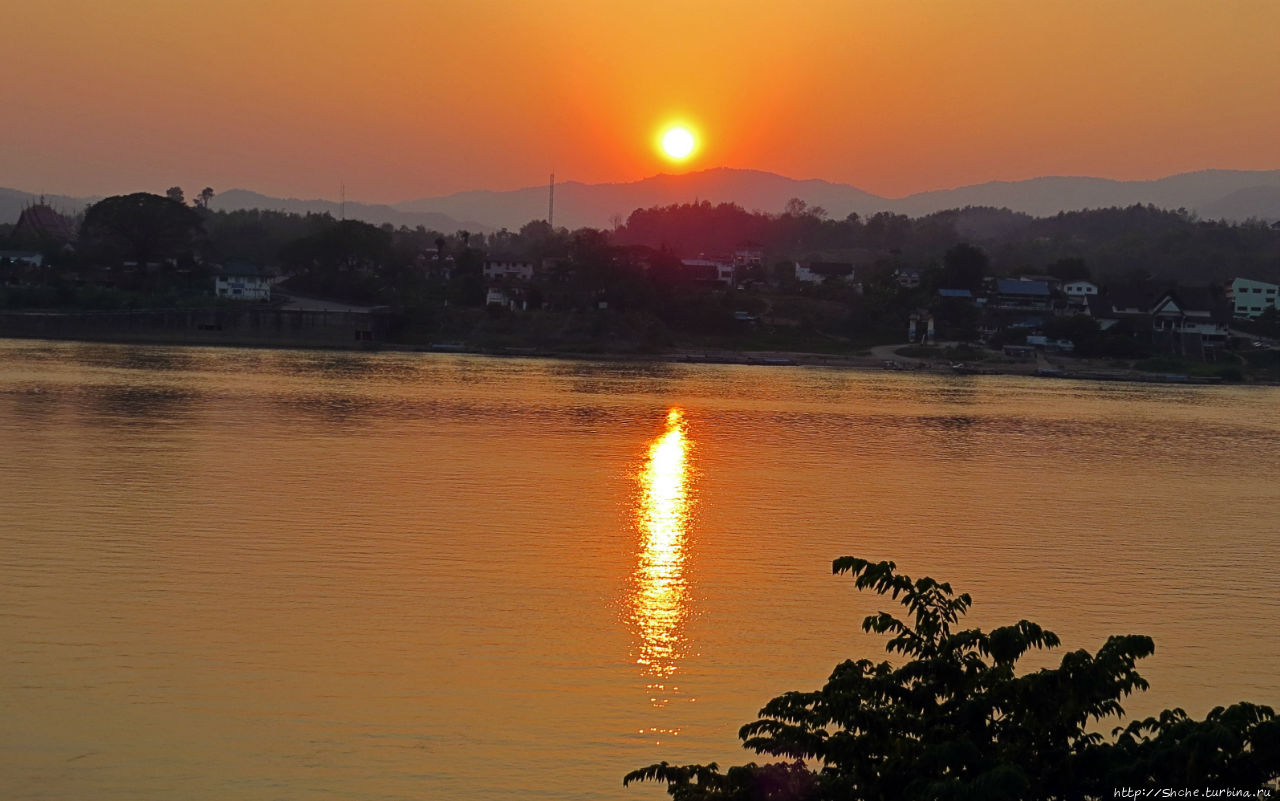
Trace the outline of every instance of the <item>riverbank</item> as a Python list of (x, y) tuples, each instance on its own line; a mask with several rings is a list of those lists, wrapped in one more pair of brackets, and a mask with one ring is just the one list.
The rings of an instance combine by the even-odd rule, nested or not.
[(1003, 358), (990, 351), (995, 360), (959, 363), (943, 360), (914, 358), (897, 353), (912, 346), (906, 343), (874, 346), (864, 354), (831, 354), (796, 351), (740, 351), (720, 349), (680, 349), (657, 353), (588, 352), (556, 351), (532, 348), (473, 349), (454, 345), (417, 346), (381, 345), (376, 350), (395, 352), (467, 353), (508, 358), (548, 358), (589, 361), (682, 363), (780, 367), (820, 367), (869, 371), (889, 371), (944, 375), (1004, 375), (1079, 380), (1202, 385), (1247, 384), (1278, 386), (1280, 381), (1261, 379), (1227, 381), (1217, 377), (1168, 372), (1148, 372), (1131, 368), (1118, 368), (1103, 360), (1059, 358), (1051, 361), (1041, 352), (1034, 361)]
[(383, 309), (305, 309), (253, 306), (236, 308), (218, 307), (210, 308), (71, 312), (51, 311), (0, 312), (0, 337), (151, 344), (337, 348), (345, 349), (366, 347), (389, 340), (392, 321)]
[(532, 347), (481, 347), (463, 343), (405, 344), (388, 341), (389, 327), (386, 318), (376, 310), (256, 309), (248, 310), (200, 310), (144, 312), (88, 312), (76, 314), (29, 312), (0, 314), (0, 338), (155, 345), (253, 347), (436, 353), (461, 353), (516, 358), (536, 357), (581, 360), (747, 365), (777, 367), (799, 366), (966, 375), (1009, 375), (1099, 381), (1195, 384), (1241, 383), (1279, 385), (1272, 377), (1241, 374), (1242, 381), (1170, 371), (1152, 372), (1117, 366), (1113, 362), (1037, 354), (1035, 359), (1014, 359), (994, 351), (980, 353), (981, 358), (959, 363), (945, 357), (942, 347), (930, 358), (902, 354), (915, 348), (906, 343), (878, 345), (856, 353), (824, 353), (784, 350), (740, 350), (690, 347), (651, 352), (558, 350)]

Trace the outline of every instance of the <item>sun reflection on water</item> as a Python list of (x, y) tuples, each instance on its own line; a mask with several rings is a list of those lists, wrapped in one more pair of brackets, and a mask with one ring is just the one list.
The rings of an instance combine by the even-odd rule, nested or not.
[(680, 409), (671, 409), (667, 415), (665, 432), (650, 444), (646, 465), (639, 477), (640, 487), (637, 522), (641, 538), (630, 601), (630, 620), (638, 639), (636, 662), (649, 680), (650, 700), (655, 706), (664, 706), (677, 688), (668, 684), (687, 648), (684, 627), (690, 611), (689, 589), (685, 577), (686, 545), (690, 509), (688, 457), (690, 446)]

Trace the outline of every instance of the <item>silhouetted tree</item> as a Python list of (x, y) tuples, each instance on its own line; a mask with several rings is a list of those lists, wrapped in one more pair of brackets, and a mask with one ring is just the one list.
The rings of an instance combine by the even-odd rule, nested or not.
[(1194, 721), (1178, 708), (1113, 731), (1113, 741), (1088, 730), (1089, 724), (1124, 715), (1119, 699), (1149, 686), (1134, 668), (1137, 661), (1155, 651), (1150, 637), (1113, 635), (1094, 655), (1081, 649), (1064, 655), (1060, 668), (1016, 675), (1015, 662), (1031, 650), (1058, 647), (1058, 636), (1026, 620), (990, 631), (954, 629), (972, 603), (969, 594), (956, 595), (949, 584), (899, 575), (894, 564), (844, 557), (833, 562), (834, 573), (850, 573), (857, 587), (894, 598), (908, 610), (904, 620), (884, 611), (863, 620), (863, 630), (891, 636), (885, 649), (904, 658), (900, 664), (851, 659), (837, 666), (822, 690), (788, 693), (771, 700), (761, 711), (761, 719), (740, 729), (745, 748), (793, 761), (766, 765), (747, 764), (721, 773), (716, 765), (671, 766), (663, 762), (628, 774), (623, 784), (645, 780), (663, 781), (676, 801), (933, 801), (937, 799), (1000, 801), (1112, 798), (1119, 787), (1230, 787), (1257, 791), (1280, 779), (1280, 723), (1270, 708), (1246, 703), (1213, 710), (1204, 721)]
[(320, 230), (286, 245), (281, 252), (281, 260), (294, 274), (288, 285), (300, 291), (317, 293), (327, 297), (361, 303), (378, 302), (390, 280), (391, 233), (376, 226), (356, 220), (335, 221), (329, 216), (319, 221)]
[(1048, 266), (1047, 273), (1065, 282), (1070, 282), (1080, 280), (1090, 280), (1091, 276), (1090, 271), (1083, 259), (1072, 257), (1058, 260)]
[(985, 252), (978, 248), (967, 243), (960, 243), (947, 250), (944, 256), (943, 263), (942, 286), (949, 288), (965, 288), (973, 290), (980, 287), (989, 267), (989, 261)]
[(1098, 323), (1094, 318), (1084, 315), (1073, 315), (1065, 317), (1050, 317), (1045, 321), (1043, 329), (1045, 335), (1051, 338), (1071, 340), (1074, 344), (1076, 355), (1085, 356), (1103, 355), (1101, 342), (1102, 334)]
[(912, 234), (912, 221), (908, 216), (885, 212), (878, 212), (865, 220), (862, 228), (863, 240), (868, 247), (889, 251), (900, 250), (910, 242)]
[(130, 195), (109, 197), (91, 206), (86, 212), (82, 227), (82, 239), (99, 252), (99, 257), (131, 256), (141, 270), (153, 262), (189, 255), (204, 224), (199, 214), (174, 199), (147, 193), (136, 193)]

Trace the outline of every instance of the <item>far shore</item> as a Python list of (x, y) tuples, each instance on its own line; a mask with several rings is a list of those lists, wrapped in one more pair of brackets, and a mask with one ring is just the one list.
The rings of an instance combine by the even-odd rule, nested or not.
[(653, 363), (716, 364), (776, 367), (802, 366), (852, 370), (964, 376), (999, 375), (1101, 381), (1232, 386), (1280, 386), (1280, 381), (1260, 380), (1229, 382), (1179, 374), (1163, 374), (1109, 366), (1105, 360), (1083, 359), (1038, 353), (1036, 360), (1001, 358), (958, 364), (942, 359), (925, 359), (899, 355), (897, 351), (911, 346), (907, 343), (874, 346), (865, 354), (833, 354), (798, 351), (755, 351), (716, 349), (682, 348), (650, 353), (615, 351), (562, 351), (531, 347), (485, 348), (454, 344), (416, 345), (380, 342), (355, 342), (344, 344), (241, 338), (115, 335), (103, 331), (102, 336), (55, 337), (0, 334), (0, 338), (34, 341), (100, 343), (131, 345), (252, 348), (403, 353), (459, 354), (507, 358), (539, 358), (579, 361)]

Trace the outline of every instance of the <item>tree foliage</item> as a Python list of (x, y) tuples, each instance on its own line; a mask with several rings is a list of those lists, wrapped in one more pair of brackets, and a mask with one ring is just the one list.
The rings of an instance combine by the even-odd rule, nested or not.
[(368, 303), (378, 302), (381, 286), (392, 279), (387, 268), (390, 261), (392, 240), (391, 233), (373, 225), (355, 220), (336, 221), (326, 216), (314, 217), (314, 232), (287, 244), (281, 249), (280, 258), (293, 274), (288, 286), (298, 290), (318, 294), (323, 297), (339, 298)]
[(1119, 787), (1228, 787), (1258, 790), (1280, 779), (1280, 723), (1270, 708), (1246, 703), (1213, 710), (1204, 721), (1194, 721), (1179, 708), (1115, 729), (1109, 739), (1089, 727), (1125, 715), (1120, 700), (1149, 686), (1136, 670), (1137, 661), (1155, 651), (1151, 638), (1133, 635), (1110, 637), (1095, 654), (1080, 649), (1063, 655), (1059, 668), (1016, 674), (1016, 662), (1031, 650), (1057, 648), (1060, 638), (1028, 620), (989, 631), (957, 628), (972, 599), (928, 577), (916, 580), (897, 572), (895, 564), (844, 557), (833, 562), (833, 573), (852, 575), (856, 586), (894, 599), (906, 609), (906, 616), (882, 612), (865, 618), (862, 630), (889, 636), (886, 651), (901, 658), (899, 663), (850, 660), (838, 665), (822, 690), (785, 693), (766, 704), (759, 719), (739, 731), (746, 748), (787, 761), (763, 765), (752, 763), (721, 772), (716, 764), (677, 766), (660, 763), (628, 774), (623, 782), (663, 781), (676, 801), (828, 801), (1078, 799), (1110, 798)]
[[(876, 255), (893, 254), (920, 268), (941, 264), (948, 250), (959, 244), (973, 245), (986, 254), (985, 274), (1047, 273), (1069, 280), (1114, 281), (1141, 269), (1162, 280), (1196, 284), (1243, 275), (1273, 282), (1280, 277), (1280, 228), (1254, 222), (1239, 223), (1200, 220), (1180, 210), (1170, 211), (1142, 205), (1071, 212), (1040, 218), (1006, 209), (971, 207), (942, 211), (916, 218), (886, 212), (828, 220), (797, 199), (779, 215), (747, 210), (733, 204), (696, 203), (635, 210), (614, 233), (614, 242), (672, 248), (683, 254), (728, 253), (748, 242), (764, 248), (774, 258), (866, 261)], [(968, 285), (964, 283), (947, 283), (952, 288)]]
[(153, 261), (179, 258), (190, 255), (197, 238), (203, 231), (203, 221), (198, 213), (172, 198), (146, 193), (109, 197), (93, 205), (86, 211), (81, 232), (82, 239), (104, 256), (131, 257), (142, 270)]
[(942, 281), (947, 288), (962, 288), (975, 290), (980, 287), (989, 267), (988, 257), (981, 249), (967, 243), (960, 243), (948, 249), (944, 255)]

